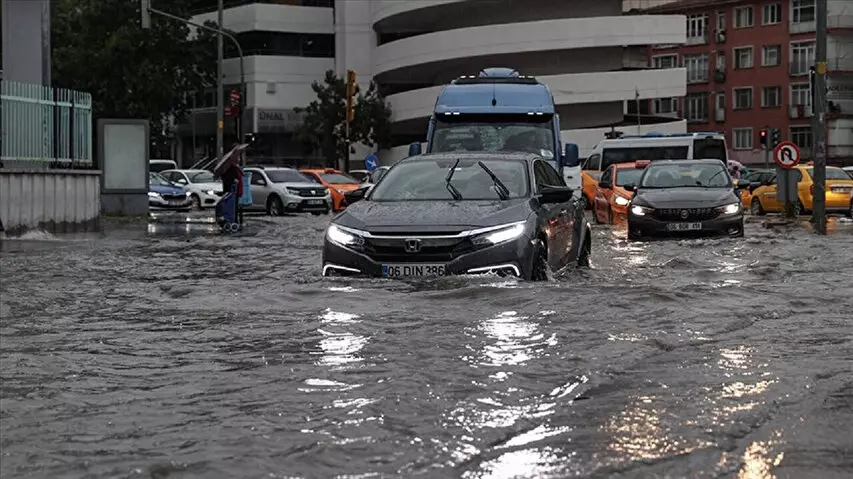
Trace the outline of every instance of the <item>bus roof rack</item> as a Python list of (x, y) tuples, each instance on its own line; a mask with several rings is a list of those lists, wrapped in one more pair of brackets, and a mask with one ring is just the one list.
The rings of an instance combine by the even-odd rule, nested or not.
[(618, 139), (627, 139), (650, 138), (665, 138), (688, 137), (718, 136), (724, 134), (721, 132), (700, 132), (678, 133), (670, 133), (666, 134), (657, 132), (651, 132), (644, 135), (623, 135)]

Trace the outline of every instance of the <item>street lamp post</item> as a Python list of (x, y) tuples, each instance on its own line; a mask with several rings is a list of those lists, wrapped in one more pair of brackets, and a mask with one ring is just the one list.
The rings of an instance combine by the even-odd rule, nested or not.
[[(148, 0), (142, 0), (143, 17), (142, 28), (150, 28), (150, 20), (147, 20), (149, 13), (159, 15), (198, 28), (220, 34), (231, 41), (237, 50), (240, 61), (240, 79), (241, 87), (240, 114), (244, 115), (246, 100), (246, 88), (244, 58), (243, 50), (236, 37), (225, 31), (219, 28), (211, 27), (191, 21), (151, 7)], [(218, 150), (217, 155), (221, 158), (223, 151), (222, 143), (220, 143), (223, 129), (217, 125)], [(239, 142), (242, 143), (244, 138), (244, 122), (241, 122), (241, 127), (239, 133)], [(224, 106), (219, 113), (216, 121), (221, 121), (224, 115)], [(218, 106), (222, 106), (224, 99), (224, 92), (223, 91), (218, 102)], [(223, 85), (221, 73), (218, 82), (219, 86)], [(222, 58), (218, 68), (221, 72)]]

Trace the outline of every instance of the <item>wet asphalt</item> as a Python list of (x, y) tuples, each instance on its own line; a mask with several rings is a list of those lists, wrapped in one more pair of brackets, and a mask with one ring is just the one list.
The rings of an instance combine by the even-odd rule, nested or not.
[(494, 277), (453, 277), (430, 280), (327, 279), (320, 276), (320, 248), (328, 216), (248, 217), (250, 236), (218, 237), (202, 216), (164, 216), (149, 224), (107, 221), (102, 235), (55, 237), (39, 233), (0, 242), (0, 459), (1, 477), (89, 478), (458, 477), (469, 478), (556, 477), (853, 477), (853, 222), (833, 218), (829, 237), (816, 236), (803, 225), (772, 225), (767, 218), (750, 218), (745, 239), (685, 240), (627, 243), (623, 229), (595, 226), (592, 269), (563, 272), (546, 284)]

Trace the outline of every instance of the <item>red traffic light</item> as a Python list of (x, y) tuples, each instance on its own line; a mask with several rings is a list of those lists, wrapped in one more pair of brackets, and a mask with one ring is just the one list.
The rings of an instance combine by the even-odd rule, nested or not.
[(762, 137), (766, 137), (767, 135), (767, 130), (762, 130), (761, 129), (760, 134)]

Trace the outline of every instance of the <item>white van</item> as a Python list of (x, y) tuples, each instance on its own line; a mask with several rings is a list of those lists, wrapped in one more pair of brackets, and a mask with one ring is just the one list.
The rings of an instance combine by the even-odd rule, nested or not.
[(178, 168), (176, 162), (171, 160), (157, 159), (153, 159), (149, 161), (149, 172), (159, 173), (163, 171), (176, 169)]

